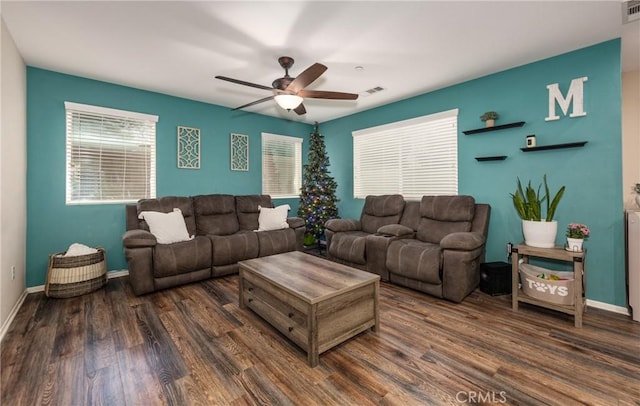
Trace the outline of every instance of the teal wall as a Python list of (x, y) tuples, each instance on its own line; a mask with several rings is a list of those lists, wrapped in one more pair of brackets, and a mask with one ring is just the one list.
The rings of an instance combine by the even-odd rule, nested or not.
[[(29, 287), (45, 284), (49, 254), (64, 251), (73, 242), (105, 247), (109, 270), (127, 269), (122, 248), (121, 237), (125, 230), (125, 210), (123, 204), (65, 206), (65, 100), (80, 103), (158, 115), (157, 132), (157, 196), (206, 194), (211, 193), (246, 194), (261, 193), (261, 131), (304, 138), (303, 157), (307, 156), (308, 136), (312, 129), (309, 125), (230, 109), (222, 107), (29, 67), (27, 71), (27, 152), (28, 156), (27, 181), (27, 261), (26, 282)], [(195, 127), (201, 129), (201, 170), (178, 169), (176, 162), (177, 126)], [(230, 132), (250, 135), (250, 172), (230, 171)], [(298, 199), (285, 199), (274, 202), (278, 204), (289, 203), (295, 215)]]
[[(566, 184), (566, 191), (556, 214), (559, 230), (557, 243), (564, 244), (564, 229), (569, 222), (583, 222), (592, 228), (592, 236), (586, 243), (588, 276), (587, 295), (589, 299), (626, 307), (624, 262), (623, 205), (621, 178), (621, 87), (620, 40), (614, 40), (509, 70), (322, 124), (321, 128), (338, 185), (339, 209), (342, 217), (358, 218), (364, 201), (353, 199), (352, 144), (352, 131), (451, 109), (459, 107), (459, 193), (473, 195), (477, 201), (489, 203), (492, 207), (487, 253), (487, 261), (505, 261), (505, 244), (510, 241), (516, 243), (522, 241), (521, 222), (513, 207), (509, 194), (515, 190), (517, 177), (538, 184), (546, 172), (552, 192)], [(575, 118), (563, 116), (559, 107), (555, 111), (561, 116), (560, 120), (548, 122), (544, 120), (548, 113), (548, 93), (546, 85), (559, 82), (561, 91), (566, 95), (571, 79), (589, 77), (584, 84), (584, 106), (587, 116)], [(466, 136), (461, 131), (482, 127), (479, 116), (490, 109), (501, 114), (497, 124), (525, 121), (524, 127)], [(523, 153), (527, 134), (535, 134), (539, 145), (589, 141), (584, 148), (554, 150)], [(474, 156), (508, 155), (506, 161), (476, 162)]]

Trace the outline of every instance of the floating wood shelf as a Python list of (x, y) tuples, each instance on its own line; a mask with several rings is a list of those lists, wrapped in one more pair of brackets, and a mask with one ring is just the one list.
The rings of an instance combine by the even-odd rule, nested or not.
[(502, 130), (511, 128), (520, 127), (521, 127), (526, 123), (523, 121), (519, 122), (517, 122), (501, 125), (499, 125), (491, 127), (487, 127), (476, 129), (463, 131), (464, 135), (469, 135), (487, 132), (494, 131)]
[(508, 157), (506, 156), (486, 156), (484, 157), (475, 157), (476, 160), (480, 162), (487, 161), (499, 161), (504, 160)]
[(582, 142), (577, 142), (560, 144), (556, 144), (540, 146), (532, 147), (526, 147), (520, 149), (524, 152), (528, 152), (546, 150), (558, 149), (571, 148), (582, 147), (589, 141), (580, 141)]

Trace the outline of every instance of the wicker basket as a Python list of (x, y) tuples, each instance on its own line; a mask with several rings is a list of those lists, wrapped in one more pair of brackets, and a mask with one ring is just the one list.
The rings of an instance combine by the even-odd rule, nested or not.
[(86, 294), (101, 288), (107, 283), (107, 267), (106, 263), (105, 252), (103, 248), (97, 247), (98, 252), (90, 254), (84, 255), (65, 257), (63, 252), (50, 255), (45, 291), (46, 296), (58, 298), (68, 298)]

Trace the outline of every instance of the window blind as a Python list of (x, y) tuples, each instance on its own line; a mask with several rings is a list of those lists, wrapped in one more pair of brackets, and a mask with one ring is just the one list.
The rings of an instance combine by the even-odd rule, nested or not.
[(418, 199), (425, 195), (458, 195), (457, 144), (457, 121), (458, 109), (438, 113), (352, 132), (354, 152), (354, 198), (364, 198), (368, 195), (375, 195), (399, 193), (408, 199)]
[(142, 198), (154, 198), (156, 194), (156, 128), (157, 116), (68, 102), (65, 102), (66, 116), (66, 204), (90, 204), (132, 202)]
[(293, 137), (264, 133), (262, 133), (262, 192), (278, 198), (293, 197), (299, 196), (301, 186), (302, 158), (302, 138)]

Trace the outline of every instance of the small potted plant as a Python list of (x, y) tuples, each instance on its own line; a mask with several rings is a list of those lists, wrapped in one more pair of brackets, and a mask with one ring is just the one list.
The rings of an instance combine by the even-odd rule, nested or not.
[(588, 239), (590, 235), (590, 231), (588, 227), (584, 224), (576, 223), (570, 223), (567, 227), (566, 233), (567, 241), (567, 246), (566, 248), (568, 251), (581, 252), (584, 240)]
[(499, 119), (498, 113), (493, 111), (488, 111), (490, 112), (486, 112), (481, 116), (480, 117), (481, 121), (485, 122), (486, 127), (493, 127), (495, 124), (495, 120)]

